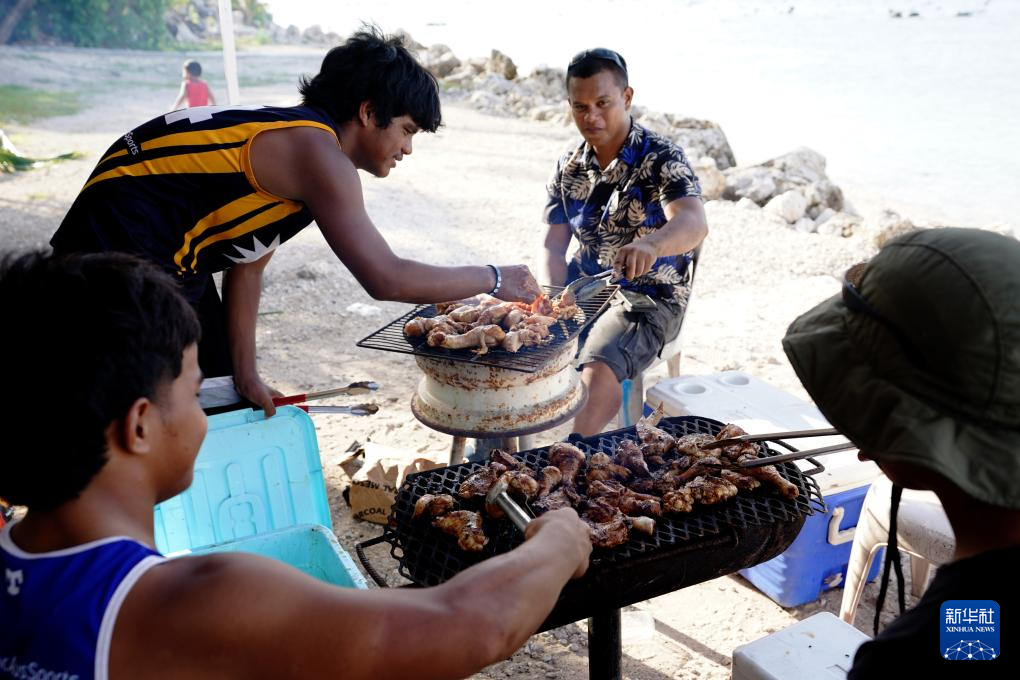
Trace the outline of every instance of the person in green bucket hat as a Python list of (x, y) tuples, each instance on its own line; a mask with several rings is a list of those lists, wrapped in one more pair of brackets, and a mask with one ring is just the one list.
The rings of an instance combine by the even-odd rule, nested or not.
[[(906, 661), (936, 662), (935, 652), (942, 630), (942, 604), (952, 600), (993, 600), (1007, 617), (1016, 612), (1013, 581), (1020, 572), (1020, 241), (977, 229), (944, 228), (913, 232), (889, 242), (872, 260), (848, 270), (841, 292), (793, 321), (782, 344), (800, 380), (826, 418), (858, 446), (862, 458), (874, 460), (893, 483), (889, 545), (878, 609), (882, 607), (891, 562), (896, 566), (902, 603), (903, 584), (895, 538), (895, 513), (902, 488), (933, 490), (941, 501), (957, 538), (954, 561), (941, 567), (919, 603), (858, 649), (849, 678), (875, 678)], [(1015, 625), (999, 641), (1003, 650), (1015, 650)]]

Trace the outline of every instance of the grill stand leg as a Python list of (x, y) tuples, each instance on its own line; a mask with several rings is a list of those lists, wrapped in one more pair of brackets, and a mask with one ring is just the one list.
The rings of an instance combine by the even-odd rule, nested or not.
[(622, 680), (621, 670), (622, 644), (621, 635), (621, 609), (615, 609), (597, 613), (588, 619), (589, 665), (589, 680)]
[(456, 465), (462, 463), (464, 458), (466, 442), (466, 438), (464, 437), (454, 436), (451, 447), (449, 465)]

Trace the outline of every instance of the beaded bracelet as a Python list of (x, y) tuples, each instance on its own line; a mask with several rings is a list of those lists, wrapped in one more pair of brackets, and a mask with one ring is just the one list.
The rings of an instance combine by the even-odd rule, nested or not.
[(497, 266), (490, 264), (486, 265), (491, 268), (494, 273), (496, 278), (496, 282), (494, 287), (489, 293), (489, 295), (495, 296), (499, 291), (502, 284), (502, 276), (500, 270)]

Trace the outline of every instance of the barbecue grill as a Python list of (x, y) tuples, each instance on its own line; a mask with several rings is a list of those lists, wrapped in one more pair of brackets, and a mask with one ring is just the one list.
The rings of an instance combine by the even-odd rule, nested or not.
[[(358, 346), (413, 355), (424, 375), (412, 400), (412, 410), (417, 419), (433, 429), (459, 437), (511, 437), (543, 431), (569, 419), (586, 401), (586, 392), (572, 366), (579, 334), (606, 306), (619, 286), (609, 286), (590, 298), (578, 302), (579, 311), (573, 318), (559, 321), (550, 328), (550, 338), (544, 344), (521, 348), (516, 354), (496, 347), (481, 355), (468, 350), (451, 350), (429, 346), (425, 337), (407, 338), (403, 332), (404, 325), (416, 316), (433, 317), (437, 312), (433, 305), (421, 305), (358, 342)], [(547, 294), (555, 296), (561, 288), (546, 287)]]
[[(715, 505), (697, 505), (691, 513), (667, 515), (656, 520), (655, 534), (651, 536), (632, 531), (628, 542), (611, 549), (594, 548), (586, 576), (565, 585), (556, 606), (539, 630), (546, 630), (589, 617), (590, 678), (619, 678), (620, 646), (619, 611), (621, 607), (759, 564), (783, 552), (794, 541), (807, 516), (826, 509), (816, 481), (790, 462), (776, 465), (782, 476), (797, 486), (801, 495), (789, 500), (768, 484)], [(461, 482), (482, 466), (475, 462), (409, 475), (398, 492), (384, 535), (356, 547), (368, 573), (381, 585), (385, 585), (365, 557), (362, 547), (386, 541), (402, 575), (420, 587), (438, 585), (481, 560), (509, 551), (522, 542), (521, 534), (506, 520), (484, 519), (489, 543), (480, 554), (460, 551), (455, 539), (432, 527), (429, 521), (411, 520), (415, 502), (425, 493), (447, 493), (456, 497)], [(718, 434), (724, 423), (706, 418), (685, 416), (663, 419), (657, 426), (675, 437), (691, 434)], [(589, 456), (599, 451), (612, 454), (623, 439), (639, 440), (633, 427), (586, 438), (574, 444)], [(548, 446), (515, 455), (535, 471), (548, 464)], [(471, 502), (460, 500), (460, 508), (477, 509)], [(578, 474), (578, 491), (584, 492), (583, 474)], [(760, 456), (772, 454), (764, 445), (758, 445)]]

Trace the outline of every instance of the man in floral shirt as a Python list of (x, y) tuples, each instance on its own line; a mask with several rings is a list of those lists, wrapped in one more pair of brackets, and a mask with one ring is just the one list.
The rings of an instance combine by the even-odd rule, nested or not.
[[(693, 251), (708, 234), (698, 181), (681, 147), (633, 122), (630, 111), (633, 89), (629, 87), (626, 63), (619, 54), (601, 47), (580, 53), (570, 62), (566, 77), (567, 94), (574, 121), (584, 140), (561, 156), (547, 188), (549, 196), (544, 215), (549, 227), (545, 242), (549, 282), (559, 286), (578, 277), (615, 269), (625, 290), (649, 296), (655, 303), (654, 311), (637, 311), (619, 299), (591, 326), (578, 359), (590, 399), (575, 418), (574, 431), (585, 437), (602, 431), (621, 406), (621, 381), (636, 376), (651, 364), (666, 343), (678, 336), (690, 291), (690, 264)], [(572, 236), (579, 245), (568, 264), (565, 256)]]

